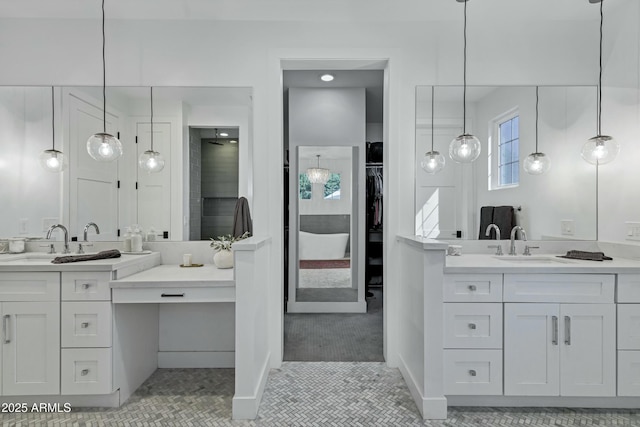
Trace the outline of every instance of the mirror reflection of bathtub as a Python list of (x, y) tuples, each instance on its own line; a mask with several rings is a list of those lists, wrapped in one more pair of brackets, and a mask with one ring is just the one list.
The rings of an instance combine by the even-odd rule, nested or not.
[(298, 288), (351, 288), (350, 261), (347, 251), (347, 245), (349, 238), (349, 233), (331, 233), (321, 234), (299, 231), (299, 277)]

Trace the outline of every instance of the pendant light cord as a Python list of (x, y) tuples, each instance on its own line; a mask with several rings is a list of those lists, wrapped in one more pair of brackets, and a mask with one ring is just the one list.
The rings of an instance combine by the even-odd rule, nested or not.
[(464, 41), (463, 64), (463, 134), (466, 134), (466, 89), (467, 81), (466, 77), (467, 57), (467, 4), (468, 0), (465, 0), (464, 5), (464, 20), (463, 35)]
[(538, 129), (539, 103), (539, 88), (540, 87), (536, 86), (536, 110), (535, 108), (536, 113), (535, 118), (536, 116), (535, 123), (535, 152), (538, 153)]
[(435, 151), (434, 150), (434, 87), (432, 84), (431, 91), (431, 120), (431, 152)]
[(52, 85), (51, 90), (51, 95), (52, 115), (52, 150), (55, 151), (55, 111), (54, 92), (54, 88)]
[(603, 6), (604, 0), (600, 0), (600, 27), (599, 66), (598, 94), (598, 110), (597, 131), (597, 135), (602, 135), (601, 130), (602, 96), (602, 62), (603, 40)]
[(153, 151), (153, 142), (154, 137), (153, 132), (153, 87), (150, 87), (150, 93), (151, 109), (150, 122), (151, 134), (150, 139), (151, 137), (151, 151)]
[(105, 33), (105, 7), (104, 9), (105, 0), (102, 0), (102, 55), (103, 77), (103, 132), (106, 133), (106, 71), (105, 48), (105, 38), (106, 40)]

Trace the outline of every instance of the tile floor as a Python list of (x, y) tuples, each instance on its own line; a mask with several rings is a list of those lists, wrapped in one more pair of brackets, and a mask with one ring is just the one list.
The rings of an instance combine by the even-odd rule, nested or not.
[(271, 371), (257, 419), (252, 421), (234, 421), (230, 419), (233, 390), (233, 369), (162, 369), (155, 372), (122, 407), (113, 409), (79, 408), (68, 414), (0, 414), (1, 426), (77, 426), (81, 427), (104, 426), (337, 426), (428, 426), (432, 427), (511, 426), (640, 426), (640, 410), (601, 410), (538, 408), (450, 408), (448, 420), (422, 421), (399, 371), (374, 362), (284, 362), (281, 369)]

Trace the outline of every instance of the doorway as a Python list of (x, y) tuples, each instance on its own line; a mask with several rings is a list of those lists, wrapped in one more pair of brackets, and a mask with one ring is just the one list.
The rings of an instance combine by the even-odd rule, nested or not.
[[(382, 205), (383, 90), (384, 70), (287, 70), (283, 72), (284, 162), (284, 302), (284, 361), (384, 361), (383, 346)], [(324, 170), (325, 180), (316, 181), (314, 174), (317, 169)], [(330, 73), (334, 79), (328, 85), (319, 77)], [(346, 105), (363, 110), (356, 113), (344, 110)], [(295, 121), (310, 117), (312, 121), (301, 124)], [(313, 126), (321, 128), (314, 135)]]

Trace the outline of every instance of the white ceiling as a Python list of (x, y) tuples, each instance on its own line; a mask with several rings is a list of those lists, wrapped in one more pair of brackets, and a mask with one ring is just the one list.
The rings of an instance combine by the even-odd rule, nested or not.
[[(314, 0), (106, 0), (105, 9), (107, 19), (120, 19), (258, 21), (349, 22), (435, 21), (461, 20), (463, 5), (455, 0), (325, 0), (321, 2)], [(531, 21), (566, 20), (570, 21), (597, 20), (597, 5), (590, 4), (588, 0), (474, 0), (467, 4), (469, 19), (494, 20), (504, 16), (513, 21)], [(99, 0), (0, 0), (0, 17), (27, 18), (43, 18), (96, 19), (100, 17), (101, 9)], [(633, 0), (618, 0), (604, 7), (615, 7)]]

